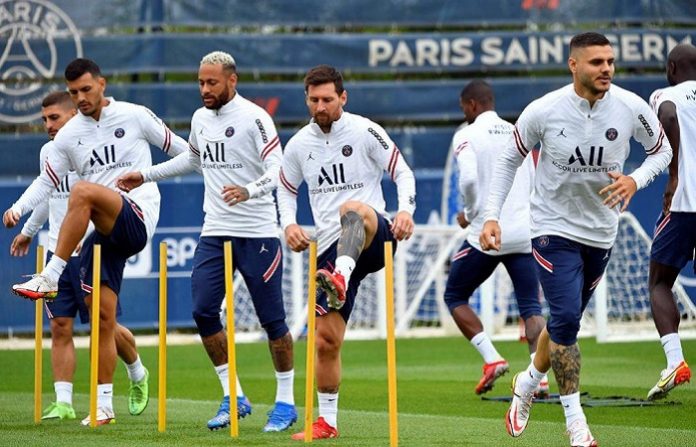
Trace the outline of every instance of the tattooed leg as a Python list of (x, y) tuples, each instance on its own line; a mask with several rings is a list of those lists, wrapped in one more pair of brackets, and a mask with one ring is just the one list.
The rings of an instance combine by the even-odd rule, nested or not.
[(205, 349), (214, 366), (219, 366), (228, 362), (227, 342), (224, 330), (219, 332), (209, 336), (201, 337)]
[(293, 340), (289, 331), (285, 335), (275, 340), (269, 340), (269, 347), (275, 370), (279, 372), (285, 372), (293, 369)]
[(365, 228), (363, 219), (356, 211), (347, 211), (341, 218), (341, 224), (342, 232), (337, 244), (337, 257), (343, 256), (347, 256), (356, 261), (360, 255), (364, 247), (365, 239)]
[(577, 343), (569, 346), (561, 345), (549, 340), (549, 345), (551, 365), (553, 369), (559, 389), (560, 395), (568, 395), (578, 392), (579, 388), (579, 378), (581, 359), (580, 351)]

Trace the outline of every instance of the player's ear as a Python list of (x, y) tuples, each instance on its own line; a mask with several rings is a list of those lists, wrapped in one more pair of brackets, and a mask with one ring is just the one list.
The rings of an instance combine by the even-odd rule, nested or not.
[(577, 61), (574, 57), (570, 56), (568, 60), (568, 65), (569, 69), (572, 74), (575, 74), (577, 70)]
[(339, 98), (341, 106), (344, 107), (347, 102), (347, 92), (345, 89), (341, 94)]

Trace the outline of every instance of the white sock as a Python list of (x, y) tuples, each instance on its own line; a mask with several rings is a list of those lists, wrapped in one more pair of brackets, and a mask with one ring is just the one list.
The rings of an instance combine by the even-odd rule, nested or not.
[(56, 402), (66, 403), (67, 404), (72, 405), (72, 401), (73, 385), (71, 382), (58, 381), (54, 383), (54, 388), (56, 395)]
[(523, 373), (519, 375), (516, 383), (519, 387), (519, 392), (524, 393), (531, 393), (535, 391), (545, 374), (537, 370), (532, 362), (528, 367)]
[(672, 333), (664, 336), (660, 339), (667, 359), (668, 369), (672, 369), (678, 366), (684, 359), (680, 338), (678, 333)]
[(97, 407), (102, 408), (106, 408), (113, 411), (113, 384), (97, 384)]
[(470, 341), (470, 342), (480, 354), (483, 358), (485, 363), (492, 363), (498, 361), (503, 360), (502, 356), (498, 352), (495, 348), (490, 338), (486, 333), (482, 331), (474, 336)]
[[(546, 372), (540, 382), (541, 383), (548, 383), (548, 376)], [(530, 357), (533, 365), (533, 363), (535, 358), (536, 352), (532, 353), (531, 352)]]
[(324, 418), (324, 419), (331, 427), (337, 428), (338, 397), (339, 397), (338, 393), (324, 393), (318, 392), (319, 416)]
[(49, 278), (57, 283), (59, 279), (66, 267), (67, 261), (64, 260), (55, 255), (53, 255), (47, 264), (42, 272), (42, 274)]
[(280, 372), (276, 371), (275, 373), (277, 384), (277, 388), (275, 402), (283, 402), (291, 405), (295, 404), (293, 391), (294, 387), (294, 369), (288, 370), (290, 371)]
[(345, 255), (343, 255), (336, 258), (335, 263), (335, 271), (340, 273), (344, 276), (346, 286), (348, 285), (351, 275), (356, 265), (356, 261), (350, 257)]
[(563, 407), (566, 420), (566, 425), (569, 429), (573, 422), (580, 419), (581, 420), (586, 421), (586, 418), (582, 409), (580, 401), (580, 394), (581, 393), (577, 392), (569, 395), (561, 395), (560, 397), (561, 403)]
[(136, 359), (132, 364), (128, 364), (124, 363), (126, 367), (129, 380), (133, 382), (139, 382), (143, 380), (145, 376), (145, 370), (140, 358), (138, 354)]
[[(222, 364), (214, 367), (220, 381), (221, 385), (223, 389), (223, 396), (230, 396), (229, 379), (229, 371), (228, 364)], [(243, 397), (244, 395), (238, 376), (237, 375), (236, 382), (236, 397)]]

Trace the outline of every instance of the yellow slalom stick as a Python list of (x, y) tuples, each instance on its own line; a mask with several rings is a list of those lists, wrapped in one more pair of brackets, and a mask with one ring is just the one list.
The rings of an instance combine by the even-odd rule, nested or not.
[[(42, 415), (41, 409), (42, 405), (42, 357), (43, 327), (43, 309), (44, 301), (40, 299), (35, 301), (35, 342), (34, 365), (34, 424), (40, 424)], [(43, 270), (44, 250), (44, 246), (40, 245), (37, 247), (36, 272), (38, 275)]]
[(308, 284), (307, 317), (307, 342), (306, 365), (305, 408), (305, 419), (304, 442), (308, 443), (312, 442), (313, 404), (314, 406), (314, 382), (315, 338), (316, 314), (315, 312), (316, 297), (317, 244), (315, 240), (311, 240), (309, 248), (309, 267)]
[(392, 241), (386, 241), (384, 247), (386, 301), (387, 345), (388, 380), (389, 412), (390, 446), (394, 447), (398, 446), (398, 422), (397, 399), (396, 360), (395, 337), (394, 306), (393, 286), (394, 282), (393, 273), (393, 264)]
[(238, 437), (238, 411), (236, 397), (236, 381), (237, 377), (236, 366), (235, 325), (233, 269), (232, 246), (230, 240), (224, 243), (224, 263), (225, 285), (226, 294), (225, 296), (227, 312), (226, 318), (227, 330), (228, 358), (229, 383), (230, 395), (230, 436), (234, 438)]
[(100, 309), (101, 259), (101, 245), (95, 244), (93, 248), (92, 302), (91, 309), (91, 326), (90, 349), (90, 425), (93, 428), (97, 426), (97, 389), (99, 358), (99, 343)]
[(159, 272), (159, 340), (158, 375), (159, 379), (158, 388), (158, 431), (163, 433), (166, 429), (166, 417), (167, 373), (167, 293), (167, 246), (166, 242), (161, 242), (159, 254), (160, 259)]

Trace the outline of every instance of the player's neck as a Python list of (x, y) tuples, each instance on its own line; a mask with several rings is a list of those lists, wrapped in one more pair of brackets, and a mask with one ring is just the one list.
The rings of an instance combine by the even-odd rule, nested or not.
[(580, 97), (585, 99), (589, 102), (590, 110), (596, 102), (604, 97), (607, 91), (592, 91), (586, 88), (581, 85), (575, 84), (574, 87), (575, 93)]
[(109, 106), (110, 102), (107, 98), (103, 98), (100, 102), (98, 107), (96, 108), (94, 113), (90, 116), (96, 121), (100, 121), (101, 113), (104, 107)]

